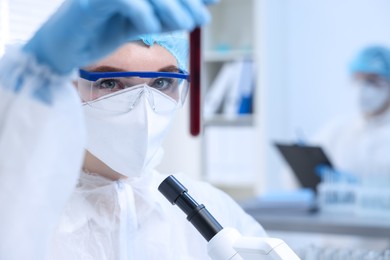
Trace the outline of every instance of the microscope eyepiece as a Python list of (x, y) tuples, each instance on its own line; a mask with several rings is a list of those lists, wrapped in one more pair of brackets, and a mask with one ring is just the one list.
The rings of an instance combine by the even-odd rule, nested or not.
[(188, 191), (178, 180), (171, 175), (170, 175), (159, 185), (158, 190), (165, 196), (168, 201), (174, 205), (175, 205), (176, 201), (183, 193)]
[(188, 191), (174, 176), (170, 175), (159, 185), (158, 189), (167, 199), (171, 203), (178, 206), (187, 216), (187, 220), (191, 222), (207, 241), (210, 241), (212, 237), (218, 233), (222, 228), (222, 227), (202, 204), (199, 205), (188, 193)]

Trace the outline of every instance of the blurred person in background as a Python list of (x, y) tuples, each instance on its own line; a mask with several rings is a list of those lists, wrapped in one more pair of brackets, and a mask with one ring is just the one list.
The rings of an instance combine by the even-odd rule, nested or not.
[[(318, 167), (317, 169), (322, 181), (328, 182), (327, 190), (319, 188), (317, 196), (312, 197), (321, 212), (337, 215), (343, 212), (351, 216), (370, 215), (370, 212), (365, 212), (372, 206), (366, 204), (372, 203), (377, 215), (379, 211), (376, 207), (382, 203), (377, 197), (366, 202), (358, 201), (357, 192), (351, 196), (350, 190), (344, 186), (344, 190), (332, 185), (341, 181), (345, 184), (347, 182), (358, 188), (358, 192), (362, 191), (362, 182), (373, 185), (376, 195), (383, 191), (387, 194), (390, 177), (390, 49), (382, 46), (370, 46), (361, 50), (352, 60), (349, 66), (350, 77), (357, 94), (356, 102), (358, 110), (353, 116), (343, 115), (340, 111), (340, 117), (329, 122), (316, 134), (300, 145), (318, 146), (322, 148), (333, 165), (333, 170), (326, 167)], [(354, 249), (364, 249), (369, 248), (380, 250), (389, 247), (386, 239), (365, 238), (358, 236), (337, 236), (322, 234), (306, 235), (291, 235), (291, 239), (298, 247), (307, 244), (309, 240), (312, 245), (316, 245), (320, 248), (338, 248), (351, 249), (351, 255)], [(289, 167), (282, 170), (284, 187), (295, 191), (300, 185)], [(382, 205), (389, 205), (385, 201)]]
[(389, 158), (390, 150), (390, 50), (382, 46), (369, 46), (360, 51), (350, 64), (350, 71), (353, 82), (358, 92), (358, 104), (359, 110), (357, 115), (353, 118), (336, 120), (325, 127), (311, 140), (311, 143), (319, 145), (324, 149), (337, 171), (352, 174), (359, 178), (369, 174), (386, 174), (390, 176), (390, 162)]

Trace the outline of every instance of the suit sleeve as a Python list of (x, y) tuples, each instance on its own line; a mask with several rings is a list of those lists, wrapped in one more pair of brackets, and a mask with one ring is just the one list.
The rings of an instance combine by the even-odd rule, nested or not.
[(85, 130), (79, 98), (69, 76), (65, 77), (53, 74), (50, 69), (39, 64), (30, 56), (22, 51), (20, 47), (15, 47), (4, 55), (0, 61), (0, 203), (2, 210), (0, 217), (0, 259), (45, 259), (50, 238), (61, 214), (62, 210), (74, 187), (79, 174), (83, 156), (83, 149), (85, 141)]

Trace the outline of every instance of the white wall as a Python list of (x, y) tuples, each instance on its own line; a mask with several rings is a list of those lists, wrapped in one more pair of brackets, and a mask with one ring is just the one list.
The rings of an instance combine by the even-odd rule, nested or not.
[(264, 102), (260, 105), (261, 111), (259, 120), (264, 126), (264, 144), (268, 149), (265, 155), (263, 171), (267, 173), (267, 187), (280, 187), (280, 178), (279, 174), (282, 163), (280, 157), (269, 144), (271, 140), (296, 140), (298, 130), (308, 137), (312, 136), (325, 122), (343, 113), (350, 113), (355, 110), (354, 90), (349, 86), (348, 64), (357, 51), (369, 44), (383, 44), (390, 47), (390, 16), (388, 12), (390, 8), (390, 0), (329, 0), (323, 1), (301, 0), (263, 0), (262, 9), (261, 42), (262, 46), (260, 55), (262, 62), (260, 71), (262, 88), (260, 99)]
[[(290, 133), (292, 128), (302, 126), (308, 134), (312, 134), (323, 121), (335, 116), (343, 110), (351, 111), (355, 100), (351, 100), (351, 90), (348, 86), (349, 77), (347, 66), (353, 56), (363, 47), (377, 43), (387, 45), (390, 49), (390, 18), (388, 10), (390, 10), (390, 0), (345, 0), (341, 1), (333, 0), (320, 1), (300, 0), (290, 1), (288, 35), (288, 72), (291, 100)], [(316, 113), (305, 113), (305, 109), (319, 107)]]

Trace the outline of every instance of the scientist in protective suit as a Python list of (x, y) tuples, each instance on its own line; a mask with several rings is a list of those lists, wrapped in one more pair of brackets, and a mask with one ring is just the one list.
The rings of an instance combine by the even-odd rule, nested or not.
[[(0, 216), (0, 259), (208, 259), (205, 240), (186, 219), (183, 213), (171, 204), (158, 192), (157, 187), (166, 176), (154, 170), (162, 155), (160, 146), (177, 110), (184, 102), (189, 86), (187, 68), (188, 42), (180, 33), (148, 34), (181, 29), (189, 30), (208, 21), (208, 14), (204, 6), (205, 0), (182, 1), (90, 0), (67, 0), (24, 46), (9, 49), (0, 62), (0, 201), (2, 209)], [(235, 228), (245, 235), (266, 236), (263, 228), (224, 193), (205, 183), (191, 180), (182, 175), (178, 177), (197, 199), (203, 203), (222, 225)], [(75, 80), (71, 72), (78, 68), (82, 68)]]
[(326, 127), (314, 137), (313, 142), (322, 146), (330, 158), (337, 170), (351, 174), (353, 174), (359, 178), (369, 175), (386, 175), (390, 176), (390, 162), (389, 158), (390, 150), (390, 50), (381, 46), (371, 46), (362, 50), (353, 60), (350, 66), (351, 75), (358, 92), (358, 100), (359, 112), (357, 116), (348, 120), (342, 120), (336, 121)]

